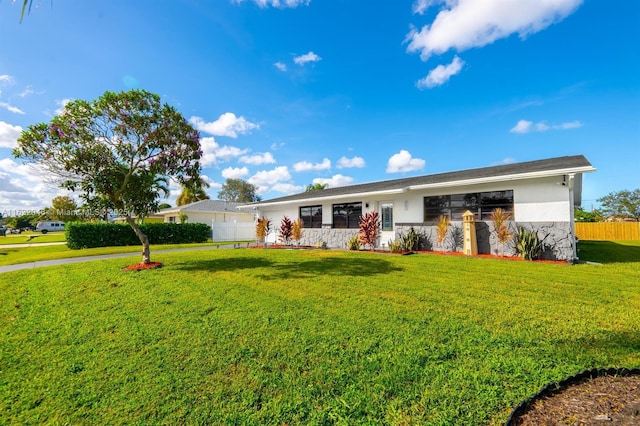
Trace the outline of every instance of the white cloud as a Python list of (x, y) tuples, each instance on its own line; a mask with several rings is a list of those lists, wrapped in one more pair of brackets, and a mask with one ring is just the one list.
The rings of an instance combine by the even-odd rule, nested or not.
[(418, 170), (423, 169), (425, 164), (425, 160), (416, 158), (412, 158), (412, 156), (409, 152), (405, 150), (401, 150), (399, 153), (395, 154), (389, 158), (387, 167), (385, 172), (390, 173), (409, 172)]
[(12, 85), (14, 84), (14, 80), (12, 76), (5, 74), (1, 75), (0, 76), (0, 83), (2, 83), (4, 85)]
[(8, 158), (0, 159), (0, 205), (7, 215), (16, 215), (28, 213), (18, 211), (21, 209), (39, 209), (49, 205), (52, 198), (63, 193), (67, 194), (69, 192), (63, 190), (50, 180), (48, 174), (40, 168), (33, 164), (20, 164)]
[(533, 127), (533, 122), (526, 120), (519, 120), (516, 125), (512, 128), (510, 130), (511, 133), (528, 133)]
[(533, 123), (532, 121), (526, 120), (519, 120), (516, 125), (512, 128), (510, 130), (511, 133), (515, 133), (522, 134), (533, 132), (544, 132), (550, 130), (566, 130), (578, 128), (582, 127), (583, 125), (580, 121), (576, 120), (574, 121), (557, 124), (550, 125), (544, 122)]
[(0, 102), (0, 107), (2, 107), (13, 113), (21, 114), (23, 115), (26, 113), (25, 112), (14, 106), (13, 106), (6, 102)]
[(321, 163), (317, 163), (313, 164), (306, 161), (295, 163), (293, 167), (296, 172), (309, 171), (314, 171), (327, 170), (331, 168), (331, 161), (325, 157)]
[(67, 104), (72, 101), (73, 101), (73, 99), (65, 98), (61, 100), (55, 100), (57, 106), (58, 104), (58, 109), (55, 110), (55, 114), (58, 115), (62, 114), (66, 105)]
[(354, 180), (352, 177), (344, 176), (340, 174), (336, 174), (330, 178), (316, 178), (311, 181), (315, 184), (326, 184), (328, 188), (340, 187), (352, 184)]
[[(456, 1), (445, 0), (445, 6), (437, 15), (431, 25), (425, 25), (419, 31), (414, 28), (407, 36), (409, 52), (419, 52), (424, 61), (434, 54), (441, 54), (453, 48), (460, 52), (474, 47), (481, 47), (515, 33), (519, 34), (521, 38), (540, 31), (557, 22), (561, 21), (576, 10), (584, 0), (514, 0), (460, 0)], [(414, 10), (425, 12), (422, 8), (437, 3), (433, 1), (425, 2), (418, 1), (414, 6)]]
[(23, 91), (18, 94), (19, 97), (22, 98), (35, 94), (41, 94), (44, 92), (38, 92), (34, 91), (31, 85), (28, 85)]
[[(270, 6), (278, 8), (295, 8), (301, 5), (308, 5), (311, 0), (252, 0), (255, 4), (262, 8), (265, 8)], [(233, 0), (233, 2), (237, 4), (242, 4), (247, 0)]]
[(252, 155), (246, 155), (239, 158), (239, 162), (253, 165), (272, 164), (276, 162), (272, 154), (268, 152), (265, 153)]
[(201, 148), (203, 152), (203, 154), (200, 161), (203, 166), (207, 166), (212, 164), (216, 164), (220, 161), (228, 161), (234, 158), (239, 157), (247, 153), (250, 149), (242, 149), (231, 146), (220, 146), (213, 137), (205, 137), (200, 139)]
[(416, 85), (419, 89), (430, 88), (439, 86), (445, 83), (454, 75), (458, 74), (461, 70), (464, 63), (458, 56), (455, 56), (452, 62), (447, 65), (439, 65), (430, 71), (427, 76), (417, 82)]
[(428, 8), (433, 4), (435, 3), (434, 0), (415, 0), (412, 6), (412, 10), (413, 14), (416, 14), (423, 15)]
[(311, 62), (317, 62), (321, 60), (322, 58), (314, 53), (314, 52), (311, 51), (306, 54), (298, 56), (294, 58), (294, 63), (298, 65), (304, 66), (306, 63)]
[(287, 65), (281, 62), (277, 62), (273, 65), (281, 71), (286, 72), (287, 70)]
[(16, 147), (18, 138), (22, 132), (22, 128), (19, 126), (14, 126), (10, 124), (0, 120), (0, 148), (8, 148), (12, 149)]
[(271, 189), (273, 191), (275, 191), (287, 194), (297, 193), (302, 191), (304, 187), (289, 183), (278, 183), (274, 185), (273, 185)]
[(263, 194), (267, 192), (275, 185), (281, 183), (287, 183), (291, 181), (291, 175), (287, 166), (280, 166), (268, 171), (264, 170), (258, 172), (248, 179), (248, 182), (256, 186), (259, 194)]
[(361, 168), (365, 166), (365, 161), (363, 158), (356, 156), (350, 159), (343, 156), (338, 161), (336, 166), (338, 169), (349, 168)]
[(238, 168), (234, 168), (231, 167), (224, 169), (221, 174), (226, 179), (240, 179), (248, 175), (249, 171), (247, 167)]
[(259, 125), (246, 120), (243, 116), (237, 117), (234, 113), (228, 112), (219, 116), (217, 120), (213, 122), (206, 122), (200, 117), (194, 116), (189, 119), (189, 121), (197, 130), (216, 136), (225, 136), (233, 138), (237, 138), (239, 134), (246, 134), (251, 133), (252, 130), (259, 128)]

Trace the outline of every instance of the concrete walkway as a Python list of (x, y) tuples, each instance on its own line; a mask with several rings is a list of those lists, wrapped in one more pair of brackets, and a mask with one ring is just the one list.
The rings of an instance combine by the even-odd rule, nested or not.
[(11, 244), (0, 244), (0, 249), (9, 248), (25, 248), (43, 246), (63, 245), (67, 243), (65, 242), (53, 242), (43, 243), (33, 242), (33, 243)]
[[(119, 258), (134, 257), (141, 258), (141, 252), (130, 252), (128, 253), (122, 253), (90, 256), (40, 261), (3, 266), (0, 266), (0, 273), (2, 273), (34, 268), (60, 265), (78, 263)], [(213, 250), (221, 248), (225, 249), (234, 248), (235, 246), (231, 244), (224, 246), (201, 246), (197, 247), (159, 250), (152, 250), (151, 252), (152, 256), (157, 254), (182, 252), (189, 251)], [(6, 245), (0, 247), (6, 247)]]

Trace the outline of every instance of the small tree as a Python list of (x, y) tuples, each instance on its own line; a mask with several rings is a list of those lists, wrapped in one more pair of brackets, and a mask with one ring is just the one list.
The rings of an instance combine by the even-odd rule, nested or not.
[(69, 190), (81, 190), (83, 198), (89, 207), (99, 206), (105, 209), (115, 209), (133, 229), (143, 246), (142, 263), (150, 263), (149, 240), (132, 218), (143, 218), (158, 210), (160, 193), (166, 189), (167, 180), (172, 177), (180, 184), (196, 191), (201, 181), (199, 160), (202, 154), (199, 141), (199, 134), (176, 109), (166, 104), (161, 104), (159, 96), (142, 90), (133, 90), (119, 93), (107, 92), (95, 101), (74, 100), (66, 104), (63, 112), (52, 119), (50, 123), (41, 123), (29, 126), (21, 135), (13, 152), (14, 156), (29, 162), (40, 164), (53, 177), (57, 178), (61, 186)]
[(293, 224), (291, 220), (286, 216), (285, 215), (282, 219), (281, 223), (280, 232), (280, 240), (284, 243), (288, 245), (290, 241), (292, 236), (292, 232)]
[(259, 241), (263, 241), (266, 248), (267, 243), (266, 239), (270, 230), (271, 223), (270, 219), (264, 217), (260, 217), (257, 219), (256, 232), (256, 236)]
[(293, 224), (291, 237), (299, 245), (302, 237), (303, 221), (299, 218), (293, 222)]
[(368, 212), (361, 216), (359, 220), (359, 238), (363, 245), (369, 245), (372, 251), (376, 244), (377, 240), (381, 227), (381, 223), (379, 219), (379, 214), (376, 210), (371, 212)]
[(201, 179), (200, 185), (195, 190), (189, 187), (185, 186), (183, 187), (181, 192), (176, 200), (176, 205), (181, 206), (189, 204), (194, 202), (203, 200), (210, 199), (209, 195), (206, 193), (204, 188), (208, 188), (210, 185)]
[(494, 232), (498, 241), (503, 248), (507, 242), (511, 241), (514, 235), (509, 228), (509, 221), (511, 218), (511, 214), (505, 210), (500, 208), (496, 208), (491, 211), (490, 216), (494, 226)]
[(187, 223), (188, 221), (188, 215), (185, 213), (180, 213), (179, 216), (179, 223), (182, 224)]

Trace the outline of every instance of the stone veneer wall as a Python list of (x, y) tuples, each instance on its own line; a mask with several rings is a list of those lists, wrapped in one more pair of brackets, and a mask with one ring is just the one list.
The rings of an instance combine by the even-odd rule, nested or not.
[[(535, 230), (544, 247), (541, 257), (543, 259), (573, 261), (574, 257), (573, 247), (574, 241), (571, 227), (569, 222), (520, 222), (516, 223), (512, 222), (510, 226), (513, 233), (517, 234), (517, 226)], [(451, 222), (445, 241), (441, 244), (436, 242), (436, 226), (419, 223), (406, 223), (396, 224), (396, 240), (402, 234), (406, 234), (412, 226), (418, 232), (423, 233), (424, 237), (421, 241), (421, 249), (426, 250), (449, 251), (462, 251), (463, 245), (463, 233), (462, 222)], [(300, 244), (314, 246), (322, 241), (330, 248), (346, 248), (347, 241), (354, 235), (358, 234), (358, 229), (336, 229), (325, 226), (321, 228), (304, 228)], [(508, 256), (516, 255), (515, 244), (514, 240), (502, 245), (496, 240), (492, 222), (475, 222), (478, 253), (483, 254), (496, 254)]]
[[(536, 231), (538, 237), (543, 243), (542, 259), (570, 261), (574, 260), (573, 246), (575, 239), (569, 222), (511, 222), (510, 227), (515, 237), (518, 227)], [(463, 222), (452, 222), (443, 244), (437, 243), (437, 234), (435, 226), (418, 223), (410, 223), (396, 224), (396, 239), (401, 234), (405, 234), (412, 227), (418, 232), (422, 232), (425, 237), (421, 241), (422, 248), (427, 250), (450, 251), (462, 251), (463, 245)], [(476, 230), (476, 237), (479, 254), (496, 254), (508, 256), (516, 256), (515, 239), (503, 245), (498, 242), (495, 235), (493, 222), (475, 222)]]

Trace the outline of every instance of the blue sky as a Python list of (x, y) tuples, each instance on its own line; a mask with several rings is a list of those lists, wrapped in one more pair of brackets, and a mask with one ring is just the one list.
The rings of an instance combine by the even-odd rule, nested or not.
[[(141, 88), (158, 94), (200, 129), (205, 156), (203, 172), (211, 186), (208, 191), (213, 199), (226, 178), (241, 178), (256, 185), (263, 200), (302, 191), (308, 183), (324, 183), (339, 186), (583, 153), (598, 170), (585, 177), (583, 205), (588, 209), (609, 192), (640, 187), (640, 2), (633, 0), (420, 0), (414, 1), (296, 0), (136, 1), (114, 0), (35, 0), (30, 14), (20, 23), (21, 1), (0, 0), (0, 212), (45, 207), (55, 195), (65, 194), (40, 173), (12, 158), (11, 151), (21, 130), (30, 124), (50, 120), (68, 99), (95, 99), (105, 92)], [(174, 185), (169, 203), (173, 203), (180, 189)]]

